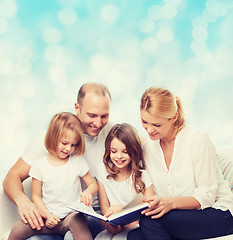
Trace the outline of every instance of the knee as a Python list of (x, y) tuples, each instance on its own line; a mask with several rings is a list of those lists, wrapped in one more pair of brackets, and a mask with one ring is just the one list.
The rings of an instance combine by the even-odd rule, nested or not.
[(9, 235), (8, 240), (12, 240), (24, 238), (26, 232), (26, 228), (29, 226), (25, 224), (21, 221), (19, 221), (15, 223), (11, 230)]
[(73, 215), (69, 223), (69, 225), (70, 229), (75, 228), (77, 228), (87, 226), (87, 224), (86, 217), (81, 213), (77, 213)]
[(141, 229), (139, 228), (137, 228), (131, 231), (127, 234), (127, 240), (142, 240), (144, 239), (142, 233), (141, 234)]

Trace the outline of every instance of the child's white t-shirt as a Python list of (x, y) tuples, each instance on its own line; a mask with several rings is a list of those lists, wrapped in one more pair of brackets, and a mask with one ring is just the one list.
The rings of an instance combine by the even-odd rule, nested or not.
[[(98, 136), (94, 137), (92, 137), (86, 134), (84, 134), (85, 142), (85, 148), (86, 150), (83, 156), (88, 164), (89, 170), (93, 177), (97, 176), (96, 175), (96, 169), (100, 162), (102, 162), (105, 149), (105, 141), (106, 137), (110, 130), (113, 125), (110, 121), (100, 132)], [(48, 153), (44, 145), (44, 141), (46, 133), (46, 131), (42, 131), (32, 140), (22, 155), (22, 159), (28, 164), (31, 166), (36, 159), (40, 158)]]
[(32, 165), (29, 174), (32, 177), (38, 180), (43, 182), (42, 189), (42, 198), (45, 204), (49, 211), (60, 218), (63, 218), (73, 211), (67, 207), (73, 202), (80, 201), (81, 188), (80, 177), (83, 177), (89, 170), (88, 166), (85, 160), (82, 156), (71, 156), (66, 164), (58, 167), (50, 164), (45, 155), (43, 157), (35, 161)]
[[(125, 205), (129, 203), (132, 199), (134, 199), (137, 194), (136, 190), (135, 190), (133, 182), (132, 175), (125, 181), (121, 182), (116, 182), (113, 178), (107, 179), (108, 174), (106, 170), (105, 166), (102, 162), (98, 167), (97, 179), (103, 184), (109, 201), (110, 202), (110, 206), (115, 204), (120, 205)], [(142, 179), (145, 184), (145, 185), (146, 190), (148, 187), (152, 185), (152, 183), (149, 176), (145, 170), (142, 170)]]

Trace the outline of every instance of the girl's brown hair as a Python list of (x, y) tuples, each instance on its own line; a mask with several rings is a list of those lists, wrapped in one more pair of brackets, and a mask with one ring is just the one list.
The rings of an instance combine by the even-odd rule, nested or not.
[(131, 159), (129, 166), (131, 168), (134, 185), (136, 192), (143, 192), (145, 189), (145, 185), (143, 181), (142, 180), (142, 169), (145, 169), (145, 165), (144, 161), (142, 148), (140, 139), (136, 131), (131, 125), (124, 123), (122, 124), (117, 124), (113, 126), (106, 138), (105, 143), (105, 152), (104, 156), (103, 161), (106, 167), (108, 174), (107, 178), (114, 178), (118, 173), (119, 175), (119, 171), (114, 170), (114, 165), (111, 160), (110, 157), (110, 149), (111, 143), (114, 138), (116, 138), (124, 144), (125, 144), (127, 152)]
[(65, 135), (66, 135), (67, 131), (70, 130), (76, 134), (77, 140), (76, 151), (75, 151), (78, 156), (84, 154), (85, 150), (84, 134), (83, 131), (82, 125), (80, 121), (77, 116), (71, 113), (66, 112), (62, 112), (53, 116), (48, 127), (47, 132), (45, 138), (45, 146), (48, 151), (49, 152), (54, 153), (52, 154), (56, 153), (58, 144), (61, 138)]
[(174, 95), (168, 90), (164, 88), (158, 87), (152, 87), (147, 90), (146, 90), (142, 96), (141, 101), (140, 109), (146, 111), (150, 114), (159, 117), (169, 119), (173, 118), (175, 115), (177, 111), (178, 113), (178, 118), (174, 123), (174, 132), (173, 139), (177, 135), (180, 130), (185, 126), (185, 122), (183, 110), (181, 102), (179, 98)]

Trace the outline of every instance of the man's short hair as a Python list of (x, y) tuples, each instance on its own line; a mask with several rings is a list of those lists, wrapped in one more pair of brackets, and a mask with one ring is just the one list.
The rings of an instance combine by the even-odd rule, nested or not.
[(83, 100), (87, 92), (93, 92), (98, 95), (107, 96), (109, 96), (110, 101), (111, 99), (111, 95), (108, 89), (105, 85), (104, 85), (100, 83), (91, 82), (83, 84), (79, 90), (77, 99), (77, 103), (80, 105), (82, 105)]

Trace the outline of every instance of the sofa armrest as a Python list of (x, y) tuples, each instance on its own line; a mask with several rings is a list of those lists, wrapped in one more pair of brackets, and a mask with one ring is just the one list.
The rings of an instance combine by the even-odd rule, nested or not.
[[(18, 213), (17, 208), (8, 198), (4, 191), (2, 186), (1, 185), (0, 192), (0, 210), (1, 208), (0, 216), (0, 239), (1, 239), (5, 232), (9, 231), (15, 222), (19, 220), (20, 219)], [(31, 195), (31, 178), (26, 179), (23, 184), (25, 193), (29, 198)]]

